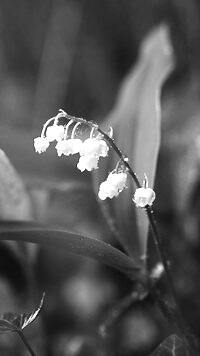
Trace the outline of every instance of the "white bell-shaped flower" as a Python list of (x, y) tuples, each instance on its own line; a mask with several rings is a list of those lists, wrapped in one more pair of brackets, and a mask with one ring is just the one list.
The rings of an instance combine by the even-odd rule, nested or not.
[(56, 148), (58, 156), (61, 156), (62, 154), (67, 156), (79, 153), (82, 145), (82, 141), (79, 139), (70, 139), (66, 140), (58, 141), (58, 142), (55, 148)]
[(141, 188), (136, 189), (133, 199), (133, 200), (138, 208), (139, 207), (143, 208), (147, 205), (151, 206), (153, 203), (155, 199), (156, 195), (154, 191), (150, 188), (146, 187), (143, 187)]
[(79, 163), (78, 161), (77, 167), (81, 172), (86, 171), (84, 170), (90, 171), (98, 168), (98, 163), (99, 157), (98, 157), (91, 155), (83, 155), (85, 156), (80, 156)]
[(111, 172), (108, 176), (107, 178), (107, 182), (111, 185), (115, 187), (118, 190), (116, 191), (121, 191), (126, 187), (127, 177), (127, 173), (123, 172), (118, 172), (120, 173), (115, 172)]
[(105, 181), (100, 184), (99, 191), (98, 195), (101, 200), (106, 200), (104, 199), (108, 198), (112, 199), (113, 197), (118, 195), (119, 194), (117, 189), (106, 181)]
[(98, 157), (103, 156), (101, 157), (106, 157), (108, 152), (109, 148), (106, 142), (102, 139), (92, 138), (87, 138), (83, 143), (80, 154), (82, 156), (86, 155), (90, 155)]
[(61, 125), (53, 124), (53, 125), (48, 127), (46, 131), (46, 137), (48, 138), (49, 142), (53, 142), (54, 140), (59, 141), (63, 139), (64, 137), (64, 127)]
[(49, 146), (49, 140), (45, 137), (38, 137), (34, 139), (34, 143), (35, 151), (39, 153), (40, 154), (46, 151)]
[(113, 198), (114, 196), (117, 197), (122, 190), (126, 187), (127, 177), (127, 173), (125, 172), (111, 172), (107, 178), (107, 180), (101, 183), (100, 188), (99, 186), (99, 191), (98, 195), (101, 200), (105, 200), (107, 198)]

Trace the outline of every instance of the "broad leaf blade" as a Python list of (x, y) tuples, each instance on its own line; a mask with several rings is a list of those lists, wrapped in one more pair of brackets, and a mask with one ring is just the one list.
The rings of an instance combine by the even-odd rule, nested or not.
[[(160, 124), (161, 116), (159, 104), (159, 99), (162, 83), (171, 70), (173, 61), (170, 49), (170, 44), (167, 27), (163, 25), (154, 30), (144, 41), (141, 48), (138, 62), (123, 83), (117, 99), (116, 105), (110, 114), (104, 122), (104, 127), (107, 131), (111, 125), (114, 130), (114, 138), (115, 142), (124, 153), (128, 156), (130, 165), (136, 173), (142, 182), (145, 172), (148, 176), (150, 186), (153, 187), (160, 142)], [(130, 254), (139, 260), (140, 255), (146, 254), (148, 222), (144, 212), (140, 210), (135, 211), (133, 206), (132, 197), (136, 187), (131, 180), (128, 182), (129, 188), (122, 192), (119, 197), (110, 202), (111, 208), (111, 212), (114, 216), (118, 224), (118, 227), (121, 232), (121, 241)], [(100, 170), (96, 173), (96, 180), (95, 185), (97, 190), (100, 183), (105, 180), (109, 172), (114, 169), (118, 158), (115, 153), (110, 150), (108, 158), (101, 162)], [(136, 213), (137, 215), (137, 226), (136, 223)]]
[(158, 347), (150, 356), (191, 356), (186, 346), (182, 340), (176, 335), (171, 335), (162, 342)]
[(22, 223), (20, 223), (20, 228), (19, 228), (13, 224), (11, 228), (5, 225), (1, 224), (0, 229), (0, 240), (9, 240), (22, 241), (49, 245), (50, 244), (60, 247), (65, 248), (67, 252), (93, 258), (100, 262), (118, 270), (127, 275), (132, 279), (136, 279), (142, 281), (146, 278), (141, 271), (140, 265), (135, 263), (135, 261), (117, 249), (102, 241), (89, 237), (79, 235), (65, 230), (49, 229), (33, 227), (32, 222), (29, 229), (27, 222), (22, 229)]

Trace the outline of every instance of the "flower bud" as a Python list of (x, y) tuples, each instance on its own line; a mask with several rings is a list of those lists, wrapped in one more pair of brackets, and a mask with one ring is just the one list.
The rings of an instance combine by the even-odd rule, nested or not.
[(49, 140), (45, 137), (38, 137), (34, 139), (34, 143), (35, 151), (39, 153), (40, 155), (43, 152), (45, 152), (49, 146)]
[(133, 200), (138, 208), (139, 207), (143, 208), (147, 205), (151, 206), (153, 203), (155, 199), (156, 195), (154, 191), (150, 188), (147, 188), (143, 187), (141, 188), (136, 189), (133, 199)]

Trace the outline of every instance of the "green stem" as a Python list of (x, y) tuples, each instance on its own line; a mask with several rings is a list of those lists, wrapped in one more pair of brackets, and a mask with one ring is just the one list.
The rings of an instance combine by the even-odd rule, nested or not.
[(36, 355), (35, 353), (26, 339), (22, 331), (20, 330), (17, 331), (17, 332), (20, 337), (22, 340), (24, 344), (28, 350), (31, 356), (36, 356)]
[(128, 160), (127, 156), (123, 154), (119, 148), (118, 148), (114, 142), (114, 140), (105, 133), (99, 128), (98, 127), (98, 132), (101, 133), (109, 144), (114, 150), (120, 159), (121, 160), (122, 160), (124, 165), (127, 169), (129, 173), (133, 179), (135, 183), (138, 188), (141, 188), (142, 186), (139, 181), (136, 174), (131, 168), (128, 162)]
[(191, 351), (192, 355), (196, 355), (197, 349), (195, 342), (195, 338), (192, 336), (188, 326), (187, 326), (183, 317), (182, 313), (177, 296), (173, 283), (171, 276), (167, 258), (160, 236), (157, 229), (156, 222), (154, 216), (153, 210), (150, 206), (146, 206), (146, 211), (148, 219), (150, 224), (155, 245), (156, 245), (158, 253), (163, 265), (165, 270), (165, 274), (167, 279), (174, 305), (173, 307), (169, 307), (168, 303), (166, 303), (164, 299), (159, 292), (155, 290), (152, 294), (156, 297), (163, 311), (165, 310), (165, 315), (168, 315), (169, 319), (173, 321), (179, 331), (183, 336), (185, 340)]
[(150, 206), (146, 206), (145, 211), (146, 209), (147, 217), (148, 217), (152, 232), (153, 237), (160, 259), (161, 260), (165, 270), (165, 274), (167, 278), (171, 293), (174, 299), (174, 303), (177, 308), (179, 308), (178, 305), (178, 301), (175, 289), (171, 278), (170, 271), (168, 264), (167, 259), (163, 245), (157, 229), (155, 220), (152, 208)]

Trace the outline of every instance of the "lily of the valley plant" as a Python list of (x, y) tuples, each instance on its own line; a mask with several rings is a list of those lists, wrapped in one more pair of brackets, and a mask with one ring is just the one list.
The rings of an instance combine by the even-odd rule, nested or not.
[[(181, 312), (173, 283), (171, 277), (168, 261), (160, 236), (158, 232), (153, 212), (152, 206), (156, 196), (154, 190), (148, 186), (148, 178), (144, 172), (144, 182), (141, 184), (136, 174), (129, 164), (128, 158), (118, 147), (114, 141), (112, 128), (105, 132), (96, 124), (90, 121), (67, 114), (64, 110), (59, 110), (59, 113), (44, 124), (40, 137), (34, 138), (34, 146), (36, 151), (40, 154), (46, 151), (52, 142), (56, 142), (55, 146), (58, 156), (80, 155), (77, 167), (81, 172), (85, 171), (90, 171), (98, 169), (99, 160), (104, 159), (109, 155), (109, 150), (113, 149), (116, 153), (119, 159), (118, 163), (108, 175), (105, 181), (101, 182), (99, 188), (98, 196), (100, 200), (116, 198), (128, 186), (128, 174), (133, 180), (136, 187), (135, 192), (131, 198), (136, 207), (144, 209), (148, 219), (152, 234), (160, 259), (160, 263), (153, 269), (148, 277), (141, 275), (138, 280), (140, 287), (137, 292), (132, 294), (130, 298), (128, 297), (128, 304), (134, 301), (143, 299), (150, 290), (153, 296), (157, 298), (161, 309), (167, 317), (175, 326), (182, 338), (184, 347), (189, 351), (189, 355), (196, 355), (197, 346), (194, 339), (184, 321)], [(172, 301), (172, 307), (166, 300), (156, 289), (157, 280), (165, 273)], [(115, 318), (119, 310), (123, 309), (123, 302), (118, 311), (115, 310), (109, 320), (108, 323)], [(76, 250), (79, 254), (79, 248), (76, 244)], [(87, 137), (85, 131), (89, 132)]]

